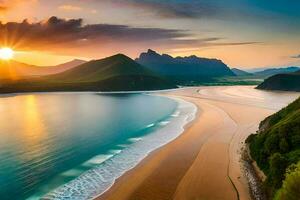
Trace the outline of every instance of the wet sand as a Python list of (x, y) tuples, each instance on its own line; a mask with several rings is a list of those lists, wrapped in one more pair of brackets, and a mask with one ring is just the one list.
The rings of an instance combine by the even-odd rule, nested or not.
[(168, 200), (172, 199), (179, 200), (231, 200), (238, 199), (249, 200), (250, 196), (247, 182), (242, 170), (240, 161), (241, 153), (241, 149), (247, 136), (257, 130), (260, 121), (295, 99), (300, 93), (280, 93), (264, 92), (255, 90), (251, 87), (245, 86), (235, 86), (233, 87), (210, 87), (188, 88), (178, 90), (165, 93), (162, 95), (177, 97), (193, 103), (198, 107), (199, 111), (195, 120), (190, 124), (186, 128), (185, 132), (175, 140), (152, 153), (136, 167), (117, 180), (115, 184), (105, 193), (97, 198), (100, 200), (124, 200), (128, 199), (133, 200)]

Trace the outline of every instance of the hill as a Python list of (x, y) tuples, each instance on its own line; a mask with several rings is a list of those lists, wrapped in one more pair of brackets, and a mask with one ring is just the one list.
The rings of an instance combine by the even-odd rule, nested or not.
[(249, 76), (253, 75), (253, 74), (242, 70), (237, 68), (232, 68), (231, 71), (237, 76)]
[(67, 70), (77, 66), (86, 62), (86, 61), (76, 59), (69, 62), (54, 66), (45, 66), (41, 67), (41, 66), (30, 65), (22, 63), (15, 61), (0, 61), (0, 80), (17, 80), (31, 77), (42, 76), (59, 73)]
[(90, 61), (61, 73), (33, 79), (23, 79), (19, 81), (15, 81), (4, 84), (0, 87), (0, 92), (4, 93), (7, 92), (22, 92), (45, 91), (121, 91), (144, 90), (150, 90), (174, 88), (176, 87), (175, 85), (151, 71), (147, 69), (125, 55), (119, 54), (103, 59)]
[(300, 71), (297, 71), (297, 72), (286, 74), (278, 74), (270, 77), (265, 80), (264, 82), (257, 86), (257, 89), (269, 90), (273, 90), (292, 91), (299, 91), (300, 93)]
[(149, 49), (147, 53), (142, 53), (136, 60), (137, 62), (151, 70), (177, 81), (181, 84), (193, 82), (204, 82), (216, 77), (229, 76), (236, 76), (222, 61), (215, 59), (200, 58), (195, 56), (183, 57), (177, 57), (175, 58), (169, 55), (165, 54), (160, 55), (154, 51)]
[(46, 69), (42, 70), (44, 71), (44, 74), (42, 75), (47, 75), (60, 73), (73, 68), (82, 64), (86, 63), (87, 61), (82, 60), (78, 59), (74, 59), (74, 60), (54, 66), (47, 67), (45, 68), (46, 67), (42, 67)]
[[(287, 169), (291, 169), (296, 163), (300, 161), (300, 98), (289, 105), (260, 123), (259, 134), (249, 136), (246, 143), (249, 143), (251, 157), (257, 162), (259, 168), (263, 170), (267, 177), (265, 185), (268, 189), (270, 198), (274, 195), (279, 188), (281, 192), (284, 188), (280, 189), (285, 178)], [(298, 183), (300, 183), (300, 175), (299, 177)], [(293, 200), (297, 198), (289, 198)]]
[(300, 70), (300, 68), (298, 67), (284, 67), (282, 68), (275, 68), (263, 69), (265, 70), (255, 72), (254, 75), (259, 76), (269, 77), (274, 75), (279, 74), (292, 73), (297, 71)]

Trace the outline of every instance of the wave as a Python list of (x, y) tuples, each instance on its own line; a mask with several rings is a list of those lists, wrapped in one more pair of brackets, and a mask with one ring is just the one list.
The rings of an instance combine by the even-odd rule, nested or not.
[(184, 130), (184, 126), (190, 122), (196, 117), (197, 107), (193, 104), (177, 98), (171, 98), (178, 102), (177, 110), (173, 113), (168, 121), (163, 121), (156, 124), (146, 126), (152, 128), (156, 125), (161, 126), (153, 132), (141, 138), (132, 138), (130, 139), (133, 143), (127, 146), (121, 151), (115, 152), (115, 151), (108, 155), (95, 157), (85, 163), (101, 163), (96, 167), (87, 171), (82, 174), (77, 178), (62, 186), (49, 193), (40, 199), (47, 200), (63, 200), (67, 199), (78, 200), (83, 200), (92, 199), (102, 194), (110, 188), (114, 184), (115, 180), (124, 174), (124, 173), (133, 168), (140, 162), (150, 153), (154, 150), (168, 143), (178, 137)]
[(150, 128), (156, 125), (154, 124), (156, 123), (152, 123), (148, 125), (147, 124), (146, 128)]

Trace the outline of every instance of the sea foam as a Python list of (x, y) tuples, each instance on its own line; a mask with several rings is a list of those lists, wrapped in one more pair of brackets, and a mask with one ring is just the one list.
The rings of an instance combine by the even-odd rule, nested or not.
[[(177, 98), (172, 98), (178, 102), (177, 110), (173, 113), (168, 121), (163, 121), (157, 124), (157, 126), (161, 126), (153, 132), (144, 136), (143, 138), (133, 138), (134, 143), (128, 146), (113, 156), (107, 159), (96, 167), (85, 172), (77, 178), (62, 186), (49, 193), (40, 199), (47, 200), (83, 200), (92, 199), (102, 194), (110, 188), (114, 184), (115, 180), (134, 167), (150, 153), (154, 150), (168, 143), (178, 137), (184, 130), (184, 126), (195, 118), (197, 110), (197, 107), (193, 104)], [(96, 162), (104, 158), (101, 157), (92, 161), (96, 161)], [(152, 123), (150, 127), (153, 127)]]

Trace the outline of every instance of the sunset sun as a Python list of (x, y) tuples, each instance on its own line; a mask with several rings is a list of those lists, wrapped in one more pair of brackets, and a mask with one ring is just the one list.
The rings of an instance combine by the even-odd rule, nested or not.
[(11, 48), (5, 47), (6, 48), (1, 48), (0, 51), (0, 59), (5, 60), (9, 60), (13, 58), (14, 54), (14, 52)]

